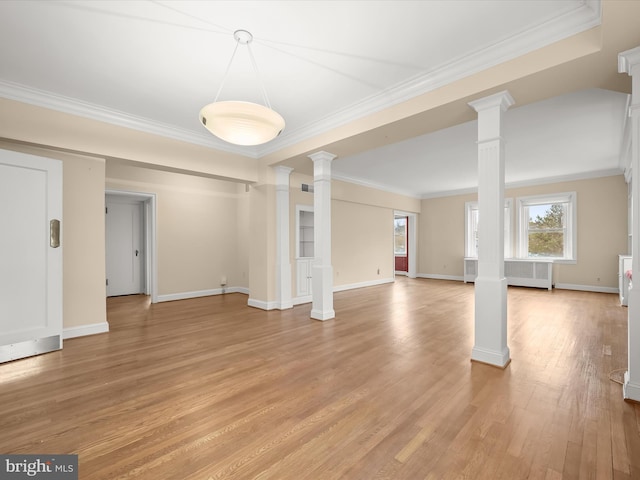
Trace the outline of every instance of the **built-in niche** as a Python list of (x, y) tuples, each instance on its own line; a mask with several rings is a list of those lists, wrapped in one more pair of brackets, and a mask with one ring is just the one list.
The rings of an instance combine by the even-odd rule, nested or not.
[(296, 282), (297, 287), (296, 292), (298, 297), (302, 297), (311, 295), (312, 266), (314, 255), (314, 215), (313, 206), (303, 205), (296, 205), (296, 273), (297, 277)]

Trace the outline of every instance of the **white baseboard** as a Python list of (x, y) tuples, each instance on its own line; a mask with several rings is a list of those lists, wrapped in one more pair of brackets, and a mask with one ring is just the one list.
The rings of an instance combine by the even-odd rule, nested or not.
[[(334, 293), (337, 292), (379, 285), (390, 283), (392, 283), (395, 281), (392, 277), (379, 280), (364, 282), (334, 286), (333, 291)], [(306, 295), (293, 298), (293, 305), (299, 305), (313, 302), (312, 301), (312, 295)]]
[(599, 286), (583, 285), (573, 284), (557, 283), (554, 285), (556, 289), (561, 289), (572, 290), (593, 292), (600, 293), (612, 293), (619, 294), (619, 288)]
[(293, 298), (293, 302), (294, 306), (312, 302), (312, 295), (308, 295), (306, 296), (302, 296)]
[(231, 288), (227, 289), (226, 293), (241, 293), (247, 295), (251, 294), (250, 293), (250, 291), (248, 287), (229, 287)]
[(384, 279), (362, 282), (357, 283), (334, 286), (333, 292), (337, 292), (367, 287), (385, 284), (395, 282), (394, 278), (384, 278)]
[(445, 275), (437, 274), (425, 274), (419, 273), (415, 276), (418, 278), (433, 279), (441, 280), (460, 281), (464, 281), (464, 276)]
[(278, 309), (279, 304), (275, 301), (265, 302), (265, 301), (249, 298), (247, 304), (251, 307), (258, 308), (264, 310), (273, 310)]
[(189, 292), (184, 292), (172, 294), (159, 295), (157, 300), (159, 303), (163, 302), (179, 300), (202, 297), (206, 296), (219, 295), (226, 293), (238, 293), (249, 294), (249, 289), (245, 287), (228, 287), (223, 290), (221, 288), (197, 291)]
[(105, 322), (93, 324), (84, 325), (73, 327), (68, 327), (63, 329), (63, 338), (64, 340), (73, 338), (86, 336), (103, 333), (109, 332), (109, 325), (105, 320)]

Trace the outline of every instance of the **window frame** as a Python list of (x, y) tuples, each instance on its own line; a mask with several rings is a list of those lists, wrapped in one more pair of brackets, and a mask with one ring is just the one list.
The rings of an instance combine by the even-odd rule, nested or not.
[[(517, 257), (523, 259), (540, 259), (551, 260), (555, 263), (562, 263), (573, 264), (577, 263), (577, 197), (576, 192), (565, 192), (561, 193), (523, 196), (517, 198), (518, 216), (518, 226)], [(559, 203), (565, 204), (565, 222), (563, 236), (564, 234), (564, 249), (562, 257), (533, 257), (529, 256), (528, 248), (529, 234), (529, 226), (528, 207), (540, 205), (554, 204)]]
[[(478, 253), (475, 244), (473, 236), (474, 229), (473, 229), (471, 212), (478, 210), (478, 201), (465, 202), (465, 258), (478, 258)], [(504, 258), (513, 258), (513, 198), (505, 198), (504, 233), (505, 231), (504, 246)]]
[[(394, 216), (394, 257), (404, 257), (408, 256), (408, 216)], [(398, 236), (396, 233), (396, 220), (404, 220), (404, 236), (405, 240), (404, 245), (404, 253), (400, 253), (396, 251), (396, 239)]]

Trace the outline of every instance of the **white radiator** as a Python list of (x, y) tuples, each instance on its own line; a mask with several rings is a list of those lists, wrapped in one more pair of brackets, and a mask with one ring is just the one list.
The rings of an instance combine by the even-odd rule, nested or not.
[[(552, 261), (548, 260), (518, 259), (509, 259), (505, 261), (505, 275), (508, 285), (544, 288), (551, 290), (553, 285), (552, 280)], [(478, 264), (477, 258), (464, 258), (464, 282), (473, 282), (477, 276)]]

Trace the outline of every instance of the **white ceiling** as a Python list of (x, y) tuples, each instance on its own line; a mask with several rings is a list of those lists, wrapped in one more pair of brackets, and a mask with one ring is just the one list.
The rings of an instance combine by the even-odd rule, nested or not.
[[(53, 1), (0, 1), (0, 97), (16, 100), (252, 157), (259, 158), (349, 122), (585, 30), (601, 23), (601, 6), (598, 0), (262, 1)], [(527, 182), (541, 175), (562, 176), (617, 168), (626, 95), (598, 89), (592, 89), (507, 111), (506, 136), (508, 141), (507, 182)], [(334, 163), (335, 176), (421, 196), (473, 188), (475, 181), (475, 124), (471, 122), (371, 150), (344, 157)], [(254, 34), (253, 51), (272, 105), (286, 120), (286, 129), (279, 138), (259, 148), (231, 146), (212, 137), (197, 120), (200, 108), (214, 99), (235, 46), (233, 31), (244, 28)], [(245, 48), (239, 49), (220, 97), (262, 102)]]
[[(600, 89), (588, 89), (508, 110), (504, 115), (505, 161), (505, 182), (509, 185), (521, 185), (542, 180), (557, 180), (620, 172), (619, 163), (627, 101), (627, 94)], [(477, 185), (477, 121), (471, 121), (435, 132), (347, 157), (333, 163), (333, 177), (419, 197), (473, 191)]]

